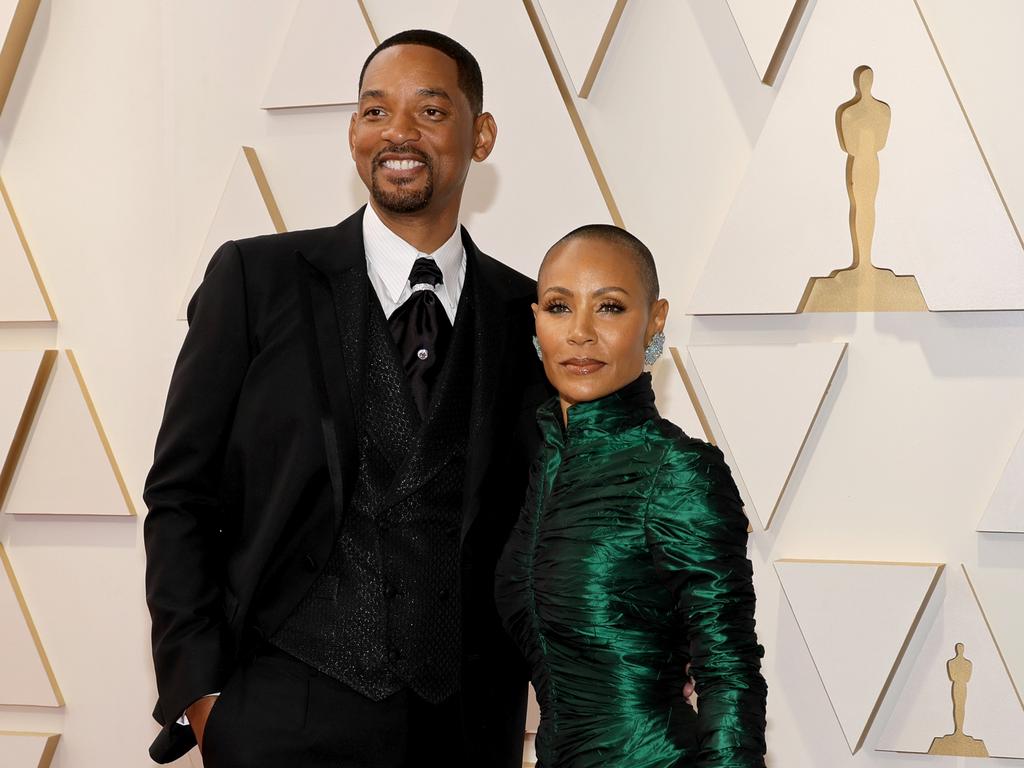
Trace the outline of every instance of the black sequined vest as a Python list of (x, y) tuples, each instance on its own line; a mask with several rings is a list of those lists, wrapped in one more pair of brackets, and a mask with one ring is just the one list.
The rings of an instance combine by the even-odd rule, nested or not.
[(473, 310), (468, 277), (459, 305), (450, 347), (425, 420), (419, 418), (398, 354), (377, 298), (370, 287), (364, 392), (357, 479), (330, 558), (307, 594), (270, 640), (273, 644), (375, 701), (407, 687), (429, 702), (439, 703), (458, 691), (461, 662), (461, 618), (459, 580), (459, 553), (473, 363)]

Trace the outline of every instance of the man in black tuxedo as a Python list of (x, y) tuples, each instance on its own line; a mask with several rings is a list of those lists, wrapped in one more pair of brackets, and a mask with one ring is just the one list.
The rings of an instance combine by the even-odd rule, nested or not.
[(531, 343), (534, 282), (481, 253), (457, 220), (468, 167), (490, 155), (497, 133), (494, 119), (484, 111), (478, 63), (460, 44), (434, 32), (410, 31), (384, 41), (367, 59), (349, 135), (352, 158), (371, 195), (371, 203), (335, 227), (228, 242), (217, 251), (189, 308), (190, 328), (175, 368), (146, 491), (147, 598), (153, 621), (153, 647), (159, 694), (155, 717), (164, 727), (150, 751), (157, 762), (169, 762), (199, 742), (207, 767), (422, 766), (439, 750), (447, 765), (497, 768), (521, 766), (526, 687), (525, 667), (501, 629), (493, 603), (493, 567), (521, 505), (534, 439), (534, 410), (548, 392)]

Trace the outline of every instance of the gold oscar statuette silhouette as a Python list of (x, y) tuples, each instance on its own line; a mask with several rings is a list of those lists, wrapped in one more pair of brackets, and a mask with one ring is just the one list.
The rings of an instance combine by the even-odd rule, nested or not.
[(964, 655), (964, 643), (956, 643), (955, 648), (955, 656), (947, 662), (947, 673), (952, 685), (951, 695), (953, 707), (954, 733), (934, 738), (927, 754), (932, 755), (963, 756), (970, 757), (989, 757), (984, 741), (966, 735), (963, 730), (967, 695), (967, 685), (971, 678), (973, 665)]
[(835, 115), (840, 147), (847, 153), (846, 182), (850, 203), (850, 227), (853, 243), (853, 264), (848, 268), (832, 271), (828, 277), (810, 277), (797, 312), (928, 311), (915, 276), (896, 276), (892, 270), (875, 267), (870, 261), (875, 224), (875, 203), (880, 179), (878, 154), (885, 146), (891, 122), (891, 110), (889, 105), (872, 97), (873, 71), (869, 66), (859, 66), (854, 73), (856, 96), (839, 107)]

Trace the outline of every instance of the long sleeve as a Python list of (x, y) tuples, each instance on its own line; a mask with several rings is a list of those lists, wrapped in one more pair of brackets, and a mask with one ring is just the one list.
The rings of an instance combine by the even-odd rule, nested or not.
[(757, 642), (754, 618), (755, 599), (751, 565), (746, 555), (747, 525), (739, 495), (718, 449), (695, 442), (671, 447), (653, 483), (645, 517), (645, 532), (658, 574), (672, 592), (675, 607), (686, 623), (698, 696), (697, 740), (700, 747), (696, 764), (702, 768), (763, 768), (766, 686), (759, 670), (763, 649)]
[(225, 450), (239, 394), (249, 365), (250, 355), (243, 266), (238, 247), (229, 241), (214, 254), (204, 280), (189, 306), (189, 329), (172, 376), (164, 416), (156, 444), (154, 464), (148, 476), (144, 497), (149, 510), (144, 527), (147, 559), (146, 590), (152, 621), (153, 656), (160, 696), (156, 716), (165, 723), (173, 723), (192, 701), (222, 687), (232, 667), (233, 647), (224, 608), (222, 534), (226, 513), (223, 500)]

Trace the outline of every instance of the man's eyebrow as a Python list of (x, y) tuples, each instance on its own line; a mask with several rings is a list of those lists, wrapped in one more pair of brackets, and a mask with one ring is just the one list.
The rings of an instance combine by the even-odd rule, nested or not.
[(451, 102), (452, 100), (449, 94), (444, 89), (438, 88), (421, 88), (417, 90), (417, 95), (429, 97), (439, 97)]
[(367, 99), (379, 99), (385, 97), (385, 91), (378, 89), (367, 89), (361, 93), (359, 97), (360, 101)]

